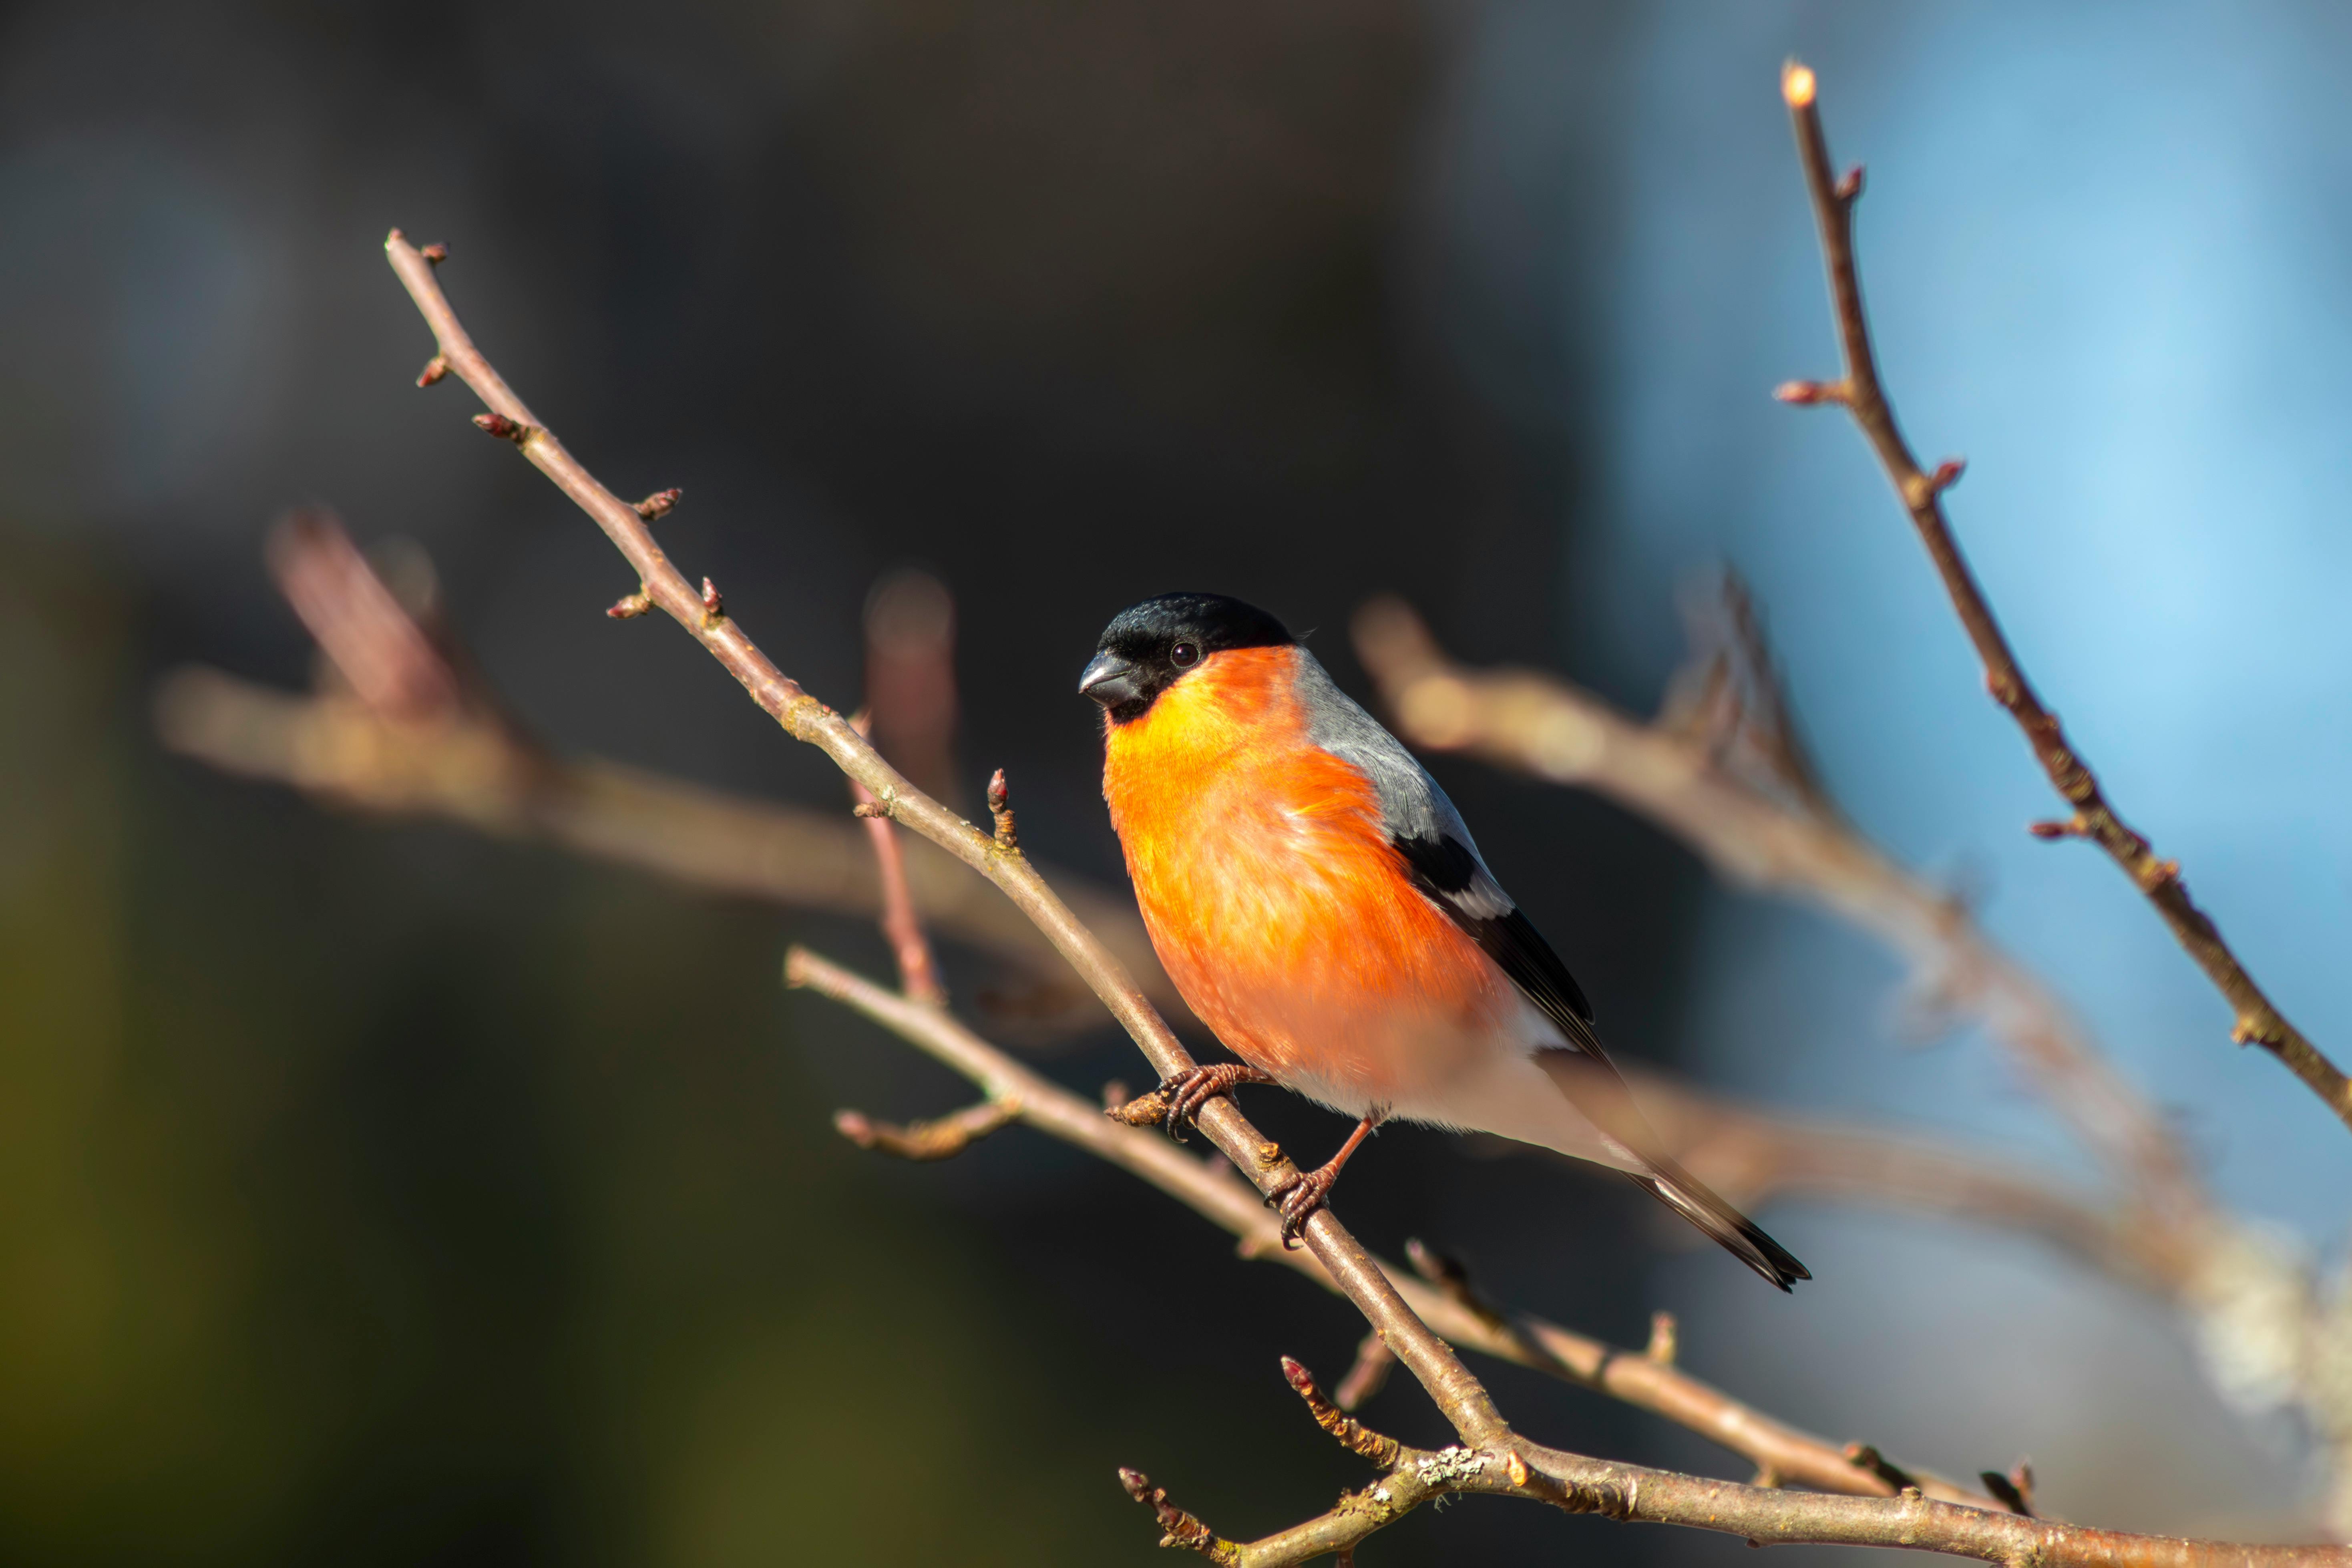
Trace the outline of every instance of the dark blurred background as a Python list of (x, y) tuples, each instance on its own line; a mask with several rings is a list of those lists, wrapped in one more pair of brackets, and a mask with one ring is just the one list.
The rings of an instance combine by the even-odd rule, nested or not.
[[(1281, 614), (1359, 694), (1346, 618), (1374, 590), (1407, 592), (1465, 658), (1549, 665), (1646, 710), (1677, 657), (1674, 583), (1728, 554), (1759, 580), (1835, 783), (1899, 850), (1985, 895), (2160, 1096), (2181, 1099), (2228, 1191), (2314, 1247), (2333, 1244), (2349, 1161), (2274, 1068), (2223, 1050), (2219, 1009), (2103, 867), (2011, 841), (2042, 804), (1851, 431), (1772, 408), (1768, 386), (1833, 362), (1774, 71), (1791, 50), (1822, 68), (1836, 144), (1874, 163), (1865, 227), (1897, 391), (1928, 447), (1969, 443), (1990, 579), (2095, 755), (2108, 756), (2310, 1033), (2342, 1043), (2352, 1012), (2332, 996), (2352, 855), (2326, 805), (2342, 777), (2345, 556), (2331, 485), (2347, 393), (2342, 24), (2330, 8), (1496, 4), (274, 4), (15, 5), (0, 53), (0, 1556), (15, 1562), (1149, 1562), (1153, 1532), (1112, 1477), (1136, 1464), (1229, 1535), (1292, 1523), (1361, 1474), (1299, 1415), (1276, 1356), (1340, 1374), (1361, 1324), (1132, 1180), (1015, 1129), (941, 1167), (886, 1162), (833, 1133), (837, 1105), (904, 1119), (960, 1104), (960, 1086), (891, 1038), (776, 982), (789, 940), (886, 972), (866, 923), (791, 916), (444, 826), (373, 823), (164, 754), (148, 716), (155, 679), (189, 660), (301, 687), (312, 647), (261, 569), (261, 541), (289, 505), (332, 504), (363, 542), (406, 535), (431, 552), (451, 618), (520, 719), (557, 747), (830, 809), (842, 785), (671, 626), (597, 613), (632, 584), (606, 542), (541, 478), (469, 427), (463, 387), (412, 388), (430, 341), (377, 249), (388, 226), (452, 247), (441, 278), (485, 350), (573, 450), (624, 494), (686, 488), (662, 538), (789, 672), (845, 707), (860, 690), (859, 605), (882, 574), (919, 566), (957, 594), (962, 786), (1009, 770), (1033, 854), (1117, 885), (1092, 715), (1072, 681), (1109, 614), (1170, 586), (1233, 591)], [(1796, 1208), (1764, 1216), (1824, 1278), (1793, 1302), (1672, 1237), (1622, 1185), (1398, 1129), (1353, 1167), (1341, 1208), (1377, 1247), (1428, 1237), (1511, 1301), (1633, 1345), (1657, 1306), (1685, 1313), (1687, 1363), (1790, 1418), (1965, 1473), (2033, 1452), (2054, 1507), (2117, 1526), (2292, 1533), (2308, 1491), (2292, 1425), (2223, 1405), (2165, 1313), (2017, 1241)], [(1974, 1041), (1899, 1052), (1886, 963), (1814, 921), (1725, 900), (1679, 848), (1596, 802), (1441, 761), (1438, 773), (1629, 1053), (1769, 1098), (2059, 1145)], [(1742, 1545), (1468, 1502), (1370, 1542), (1367, 1562), (1727, 1561)], [(1505, 1408), (1549, 1443), (1733, 1474), (1726, 1456), (1599, 1397), (1496, 1368)], [(1034, 1058), (1081, 1092), (1143, 1068), (1108, 1026)], [(1341, 1124), (1264, 1093), (1250, 1112), (1310, 1152)], [(1411, 1439), (1440, 1436), (1428, 1403), (1402, 1378), (1367, 1414)], [(988, 962), (948, 949), (960, 998), (992, 984)]]

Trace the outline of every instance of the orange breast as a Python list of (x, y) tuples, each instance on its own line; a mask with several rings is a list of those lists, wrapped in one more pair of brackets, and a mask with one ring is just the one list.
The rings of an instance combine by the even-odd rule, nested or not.
[(1508, 983), (1459, 928), (1405, 881), (1370, 782), (1357, 768), (1307, 742), (1306, 717), (1291, 692), (1297, 649), (1263, 648), (1221, 652), (1169, 688), (1143, 717), (1108, 731), (1104, 790), (1146, 922), (1162, 963), (1189, 1005), (1238, 1056), (1299, 1089), (1347, 1111), (1407, 1100), (1495, 1048), (1499, 1026), (1514, 1010)]

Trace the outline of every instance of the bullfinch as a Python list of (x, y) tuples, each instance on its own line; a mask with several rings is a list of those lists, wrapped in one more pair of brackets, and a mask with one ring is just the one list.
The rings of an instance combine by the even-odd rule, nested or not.
[(1795, 1257), (1664, 1154), (1594, 1032), (1592, 1010), (1570, 973), (1492, 875), (1453, 804), (1405, 747), (1336, 686), (1318, 661), (1271, 615), (1228, 596), (1177, 592), (1136, 604), (1108, 623), (1079, 686), (1105, 712), (1104, 793), (1150, 938), (1178, 992), (1241, 1062), (1202, 1066), (1162, 1085), (1171, 1133), (1212, 1098), (1243, 1083), (1276, 1083), (1359, 1121), (1335, 1158), (1277, 1194), (1286, 1243), (1327, 1196), (1340, 1169), (1370, 1131), (1388, 1117), (1493, 1133), (1617, 1169), (1783, 1290), (1811, 1274)]

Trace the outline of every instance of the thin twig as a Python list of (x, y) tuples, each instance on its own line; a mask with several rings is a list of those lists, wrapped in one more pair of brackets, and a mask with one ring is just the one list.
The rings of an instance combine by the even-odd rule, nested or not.
[[(1035, 923), (1129, 1033), (1163, 1079), (1192, 1067), (1192, 1058), (1117, 958), (1075, 915), (1029, 863), (905, 780), (837, 713), (805, 692), (762, 653), (708, 589), (698, 595), (661, 550), (640, 514), (594, 479), (510, 389), (476, 346), (451, 309), (430, 264), (396, 229), (386, 238), (386, 257), (429, 325), (452, 374), (474, 391), (490, 411), (477, 422), (507, 439), (593, 518), (635, 571), (641, 592), (706, 647), (787, 733), (823, 750), (847, 775), (867, 787), (882, 809), (981, 871)], [(1318, 1210), (1302, 1229), (1305, 1243), (1399, 1355), (1466, 1443), (1508, 1443), (1510, 1431), (1486, 1389), (1437, 1335), (1416, 1317), (1368, 1253), (1328, 1207)], [(1196, 1121), (1223, 1152), (1267, 1192), (1289, 1186), (1297, 1173), (1226, 1098), (1206, 1105)]]
[[(895, 956), (902, 992), (911, 999), (931, 1006), (945, 1006), (949, 997), (908, 881), (898, 826), (879, 812), (863, 817), (874, 854), (881, 897), (880, 928)], [(862, 807), (876, 805), (871, 794), (854, 779), (846, 781), (854, 802)], [(855, 719), (861, 733), (866, 732), (866, 724)]]
[(1021, 1109), (1017, 1101), (986, 1100), (943, 1118), (903, 1125), (876, 1121), (856, 1111), (846, 1110), (835, 1113), (835, 1130), (859, 1148), (889, 1153), (910, 1161), (927, 1163), (950, 1158), (1020, 1118)]
[[(1242, 1257), (1281, 1264), (1331, 1289), (1338, 1287), (1314, 1258), (1280, 1246), (1279, 1222), (1226, 1165), (1192, 1159), (1164, 1139), (1104, 1115), (1090, 1102), (1046, 1079), (978, 1037), (950, 1014), (921, 1007), (801, 947), (785, 960), (785, 980), (849, 1006), (969, 1079), (995, 1103), (1018, 1105), (1020, 1121), (1136, 1174), (1235, 1235)], [(1658, 1414), (1798, 1484), (1858, 1495), (1892, 1495), (1892, 1489), (1848, 1461), (1843, 1446), (1787, 1426), (1664, 1362), (1606, 1343), (1530, 1316), (1510, 1314), (1477, 1298), (1459, 1274), (1416, 1243), (1416, 1263), (1424, 1279), (1391, 1268), (1386, 1271), (1420, 1317), (1454, 1343), (1554, 1375)], [(1990, 1497), (1915, 1470), (1931, 1494), (1978, 1506), (1995, 1506)]]
[(1915, 525), (1984, 668), (1988, 690), (2020, 726), (2053, 785), (2074, 809), (2054, 836), (2088, 837), (2098, 844), (2153, 904), (2178, 941), (2234, 1009), (2233, 1040), (2264, 1047), (2352, 1128), (2352, 1080), (2285, 1018), (2244, 968), (2211, 921), (2190, 899), (2177, 861), (2163, 858), (2116, 813), (2094, 773), (2035, 692), (1948, 526), (1940, 497), (1959, 476), (1960, 464), (1948, 460), (1932, 472), (1923, 471), (1900, 430), (1881, 383), (1860, 289), (1853, 241), (1853, 210), (1864, 184), (1858, 168), (1839, 179), (1833, 173), (1819, 111), (1817, 78), (1811, 69), (1791, 60), (1784, 69), (1782, 84), (1824, 255), (1845, 372), (1833, 383), (1789, 383), (1779, 391), (1784, 401), (1844, 405), (1869, 441)]

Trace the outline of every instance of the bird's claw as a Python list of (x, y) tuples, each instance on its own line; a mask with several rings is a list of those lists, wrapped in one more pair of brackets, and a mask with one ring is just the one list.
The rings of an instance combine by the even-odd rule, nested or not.
[(1296, 1174), (1266, 1195), (1266, 1201), (1281, 1214), (1280, 1236), (1285, 1250), (1296, 1249), (1301, 1243), (1300, 1231), (1315, 1212), (1325, 1207), (1339, 1173), (1335, 1167), (1327, 1165), (1311, 1172)]
[(1216, 1063), (1194, 1067), (1163, 1080), (1157, 1088), (1164, 1101), (1163, 1122), (1171, 1138), (1183, 1142), (1182, 1124), (1194, 1120), (1202, 1108), (1211, 1100), (1223, 1094), (1237, 1084), (1272, 1082), (1271, 1078), (1257, 1069), (1238, 1063)]

